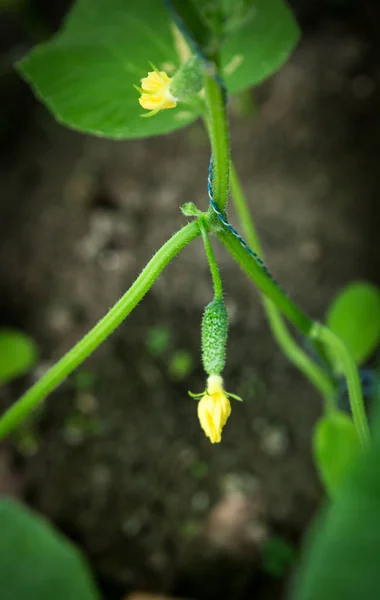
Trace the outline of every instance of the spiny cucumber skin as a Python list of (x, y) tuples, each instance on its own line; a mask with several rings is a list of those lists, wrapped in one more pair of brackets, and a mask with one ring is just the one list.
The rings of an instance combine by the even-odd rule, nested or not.
[(209, 375), (216, 374), (220, 374), (223, 370), (226, 358), (226, 349), (228, 333), (228, 315), (227, 310), (222, 300), (214, 300), (206, 306), (203, 316), (202, 323), (202, 359), (205, 371)]

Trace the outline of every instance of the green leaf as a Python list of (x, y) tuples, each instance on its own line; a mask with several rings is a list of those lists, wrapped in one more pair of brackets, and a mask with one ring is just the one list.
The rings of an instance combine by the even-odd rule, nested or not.
[(0, 329), (0, 385), (8, 382), (17, 377), (25, 374), (33, 367), (38, 357), (37, 347), (31, 338), (19, 331), (11, 329)]
[[(373, 353), (380, 341), (380, 290), (374, 285), (364, 282), (356, 282), (350, 284), (341, 291), (332, 303), (327, 313), (326, 322), (330, 329), (340, 336), (350, 350), (357, 364), (361, 364)], [(338, 371), (340, 369), (335, 356), (331, 356)]]
[[(221, 0), (194, 0), (194, 3), (198, 10), (204, 23), (206, 24), (209, 31), (209, 42), (211, 41), (210, 47), (214, 46), (215, 42), (219, 42), (224, 30), (225, 20), (225, 12)], [(234, 0), (238, 2), (240, 0)]]
[[(200, 0), (186, 0), (186, 3), (182, 0), (172, 0), (166, 3), (171, 7), (173, 7), (173, 19), (176, 23), (176, 13), (180, 18), (181, 22), (185, 25), (187, 31), (191, 39), (194, 40), (204, 54), (207, 54), (208, 46), (210, 39), (210, 29), (205, 25), (205, 21), (202, 17), (202, 11), (200, 6), (198, 6)], [(203, 4), (204, 0), (200, 3)]]
[(285, 539), (279, 536), (273, 535), (263, 543), (260, 549), (262, 566), (263, 571), (274, 577), (283, 577), (296, 560), (296, 552), (292, 544), (291, 544)]
[(315, 460), (322, 480), (329, 494), (332, 496), (339, 490), (342, 483), (345, 479), (356, 459), (360, 450), (358, 438), (353, 421), (346, 413), (339, 411), (334, 411), (326, 414), (318, 420), (315, 427), (313, 440)]
[(64, 600), (74, 599), (83, 600), (99, 600), (100, 596), (96, 589), (87, 565), (79, 552), (71, 543), (55, 530), (44, 520), (28, 509), (19, 504), (9, 500), (1, 500), (0, 505), (0, 582), (1, 598), (9, 600)]
[(292, 596), (292, 600), (374, 600), (380, 598), (380, 571), (379, 567), (380, 543), (380, 421), (377, 421), (373, 443), (369, 451), (360, 458), (336, 497), (327, 509), (316, 521), (307, 539), (300, 571)]
[(245, 18), (240, 20), (240, 27), (236, 26), (227, 37), (221, 51), (223, 74), (229, 92), (236, 92), (260, 83), (272, 74), (285, 63), (297, 44), (300, 36), (300, 31), (291, 10), (285, 0), (252, 0), (248, 5), (247, 1), (243, 6)]
[(163, 355), (170, 345), (171, 341), (171, 332), (168, 326), (154, 326), (149, 329), (146, 340), (146, 345), (150, 353), (154, 358), (158, 358), (159, 356)]
[(23, 77), (30, 83), (36, 94), (54, 114), (59, 121), (75, 129), (92, 134), (119, 139), (145, 137), (170, 132), (192, 122), (198, 115), (198, 107), (188, 104), (179, 105), (174, 109), (164, 110), (152, 118), (142, 118), (141, 114), (146, 113), (138, 101), (139, 94), (134, 87), (151, 69), (150, 62), (170, 75), (179, 67), (170, 17), (161, 0), (139, 0), (133, 3), (122, 0), (78, 0), (69, 14), (62, 29), (50, 42), (36, 47), (18, 63), (18, 68)]
[(179, 381), (183, 380), (189, 376), (194, 366), (192, 356), (186, 351), (182, 350), (178, 350), (172, 354), (169, 360), (168, 367), (168, 371), (172, 379), (178, 380)]
[(210, 33), (208, 41), (209, 43), (209, 48), (206, 47), (206, 54), (208, 49), (216, 50), (224, 40), (225, 36), (242, 24), (247, 13), (247, 9), (253, 0), (194, 0), (196, 6), (204, 22), (206, 23)]
[[(172, 75), (179, 65), (172, 23), (162, 0), (141, 0), (127, 3), (123, 0), (77, 0), (69, 14), (61, 31), (49, 42), (35, 48), (17, 64), (20, 73), (31, 85), (36, 94), (63, 124), (84, 132), (116, 139), (138, 138), (166, 133), (182, 127), (196, 119), (200, 112), (199, 103), (179, 103), (176, 109), (165, 109), (151, 118), (140, 118), (144, 111), (138, 103), (138, 93), (134, 88), (151, 68), (150, 63)], [(228, 91), (235, 92), (259, 83), (284, 63), (298, 41), (299, 31), (291, 12), (283, 0), (240, 0), (234, 7), (229, 3), (218, 10), (221, 15), (230, 15), (225, 24), (225, 41), (222, 47), (222, 62)], [(196, 10), (192, 10), (190, 28), (200, 44), (207, 44), (208, 34)]]

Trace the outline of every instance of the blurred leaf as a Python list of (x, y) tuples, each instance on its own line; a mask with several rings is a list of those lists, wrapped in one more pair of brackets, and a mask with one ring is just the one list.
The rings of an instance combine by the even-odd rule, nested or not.
[(339, 489), (342, 483), (345, 479), (360, 451), (358, 439), (354, 424), (351, 418), (345, 413), (341, 411), (335, 411), (326, 414), (318, 420), (315, 427), (313, 440), (315, 460), (322, 480), (329, 494), (334, 495)]
[(193, 368), (193, 360), (191, 356), (187, 351), (183, 351), (179, 350), (174, 353), (171, 357), (169, 362), (168, 369), (170, 375), (173, 379), (182, 380), (188, 377), (191, 372)]
[[(202, 17), (202, 5), (204, 4), (204, 0), (201, 1), (201, 6), (199, 6), (199, 0), (186, 0), (186, 3), (182, 0), (167, 0), (166, 4), (169, 8), (174, 20), (177, 24), (180, 30), (182, 30), (180, 24), (186, 26), (186, 31), (192, 40), (194, 40), (204, 54), (207, 54), (208, 49), (208, 45), (210, 41), (210, 31)], [(178, 23), (176, 17), (177, 13), (180, 18), (180, 22)]]
[(12, 438), (12, 442), (17, 449), (20, 454), (27, 457), (33, 456), (37, 453), (40, 446), (40, 441), (38, 435), (30, 425), (31, 424), (25, 425), (25, 424), (18, 427), (13, 433)]
[(295, 561), (296, 557), (296, 552), (292, 544), (283, 538), (278, 536), (272, 536), (265, 542), (263, 544), (261, 548), (261, 557), (263, 570), (270, 575), (276, 577), (283, 577)]
[(222, 64), (225, 81), (229, 92), (236, 92), (260, 83), (272, 74), (285, 63), (296, 46), (300, 36), (300, 32), (293, 14), (285, 0), (251, 0), (251, 3), (245, 2), (243, 7), (245, 16), (226, 39), (222, 47)]
[(0, 385), (8, 382), (15, 378), (23, 375), (31, 369), (37, 360), (38, 356), (37, 348), (34, 342), (31, 338), (19, 331), (6, 328), (0, 329)]
[(0, 582), (1, 598), (8, 600), (83, 600), (99, 600), (100, 596), (96, 589), (91, 577), (88, 567), (77, 549), (71, 543), (55, 530), (44, 520), (28, 509), (19, 504), (9, 500), (1, 500), (0, 505)]
[(168, 348), (170, 344), (171, 340), (171, 333), (169, 328), (164, 326), (157, 326), (149, 329), (146, 341), (146, 345), (151, 355), (156, 358), (163, 354)]
[[(347, 345), (357, 363), (361, 364), (373, 353), (380, 341), (380, 290), (374, 285), (364, 282), (356, 282), (348, 285), (339, 293), (332, 303), (327, 314), (326, 323)], [(332, 355), (331, 357), (339, 371), (339, 366), (336, 362), (336, 357)]]
[(200, 480), (205, 479), (208, 475), (209, 471), (209, 467), (207, 463), (203, 461), (199, 460), (195, 460), (190, 466), (189, 471), (192, 477), (193, 477)]
[(380, 571), (379, 567), (380, 543), (380, 421), (377, 421), (372, 447), (356, 464), (338, 494), (328, 508), (316, 521), (307, 539), (300, 572), (296, 581), (294, 592), (291, 596), (292, 600), (374, 600), (380, 598)]
[(82, 368), (74, 372), (72, 377), (74, 384), (77, 390), (92, 390), (96, 385), (98, 376), (95, 371), (86, 368)]
[(133, 86), (140, 85), (140, 80), (151, 70), (150, 61), (158, 68), (170, 72), (179, 66), (169, 14), (161, 0), (141, 0), (127, 3), (123, 0), (77, 0), (69, 14), (61, 31), (48, 42), (35, 48), (18, 63), (18, 68), (23, 77), (30, 83), (36, 94), (62, 123), (85, 132), (115, 138), (138, 138), (170, 132), (192, 122), (199, 113), (189, 105), (162, 111), (153, 118), (141, 118), (144, 111), (138, 102), (139, 94)]
[(252, 0), (194, 0), (194, 3), (207, 26), (210, 31), (208, 42), (210, 47), (217, 49), (225, 39), (227, 35), (243, 24), (244, 20), (249, 14), (249, 10)]
[(231, 34), (245, 23), (251, 16), (251, 10), (257, 0), (217, 0), (219, 5), (220, 3), (223, 14), (224, 22), (224, 31), (225, 35)]
[[(219, 42), (224, 30), (225, 22), (225, 11), (220, 0), (193, 0), (201, 16), (209, 31), (209, 35), (214, 38), (211, 43)], [(239, 2), (239, 0), (234, 1)], [(208, 41), (210, 41), (209, 37)]]

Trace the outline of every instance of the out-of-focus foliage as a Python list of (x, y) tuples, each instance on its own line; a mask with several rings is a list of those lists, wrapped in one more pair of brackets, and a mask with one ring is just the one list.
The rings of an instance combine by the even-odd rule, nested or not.
[(19, 376), (26, 374), (32, 368), (36, 361), (38, 356), (37, 348), (33, 340), (28, 336), (17, 330), (5, 328), (0, 330), (0, 385), (6, 383)]
[[(326, 321), (328, 326), (345, 342), (352, 354), (357, 364), (361, 364), (373, 353), (380, 341), (380, 290), (375, 285), (364, 282), (354, 282), (345, 287), (336, 297), (329, 308)], [(335, 356), (331, 356), (333, 361)], [(339, 371), (339, 365), (336, 366)]]
[(283, 577), (296, 560), (296, 552), (293, 546), (285, 539), (279, 536), (271, 536), (263, 545), (261, 549), (261, 555), (262, 565), (265, 572), (274, 577)]
[(359, 452), (359, 441), (353, 421), (347, 414), (341, 411), (328, 412), (319, 419), (315, 427), (313, 443), (314, 447), (314, 456), (322, 480), (329, 494), (333, 495), (338, 492), (341, 485), (355, 461)]
[(1, 598), (9, 600), (64, 600), (74, 599), (79, 600), (100, 600), (100, 596), (92, 579), (88, 568), (83, 558), (75, 547), (44, 520), (21, 505), (9, 500), (1, 500), (0, 505), (0, 582)]
[(380, 421), (377, 419), (372, 446), (357, 462), (326, 511), (317, 519), (307, 541), (299, 574), (291, 600), (372, 600), (380, 597), (380, 571), (379, 567), (380, 545)]

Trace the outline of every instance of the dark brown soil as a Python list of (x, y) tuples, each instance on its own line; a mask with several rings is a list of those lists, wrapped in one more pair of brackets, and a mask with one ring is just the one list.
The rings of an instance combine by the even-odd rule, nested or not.
[[(262, 571), (259, 555), (263, 540), (275, 532), (296, 545), (322, 497), (311, 455), (311, 429), (322, 407), (319, 396), (283, 356), (270, 335), (255, 288), (227, 254), (215, 244), (223, 276), (231, 324), (225, 380), (227, 389), (242, 395), (245, 403), (235, 403), (220, 446), (209, 445), (197, 422), (195, 403), (186, 391), (203, 391), (204, 381), (199, 352), (201, 314), (212, 295), (210, 277), (199, 239), (181, 253), (119, 330), (86, 362), (82, 369), (51, 396), (33, 421), (4, 448), (6, 486), (52, 519), (85, 550), (108, 598), (120, 598), (125, 591), (149, 589), (195, 598), (245, 599), (282, 597), (282, 584)], [(157, 248), (185, 221), (178, 206), (191, 200), (204, 209), (207, 204), (206, 184), (209, 148), (200, 124), (164, 138), (117, 143), (85, 137), (57, 126), (43, 108), (33, 104), (27, 91), (10, 74), (6, 89), (32, 110), (21, 129), (8, 127), (1, 176), (0, 229), (0, 323), (25, 328), (41, 347), (41, 362), (33, 377), (37, 376), (84, 334), (127, 289)], [(342, 285), (353, 279), (379, 280), (380, 253), (377, 243), (380, 73), (372, 14), (366, 6), (345, 19), (326, 19), (307, 34), (288, 66), (257, 91), (257, 118), (230, 116), (233, 151), (264, 246), (270, 270), (294, 299), (310, 314), (321, 319), (329, 302)], [(155, 353), (148, 341), (159, 326), (171, 337), (167, 347)], [(32, 378), (1, 391), (2, 406), (13, 400)]]

